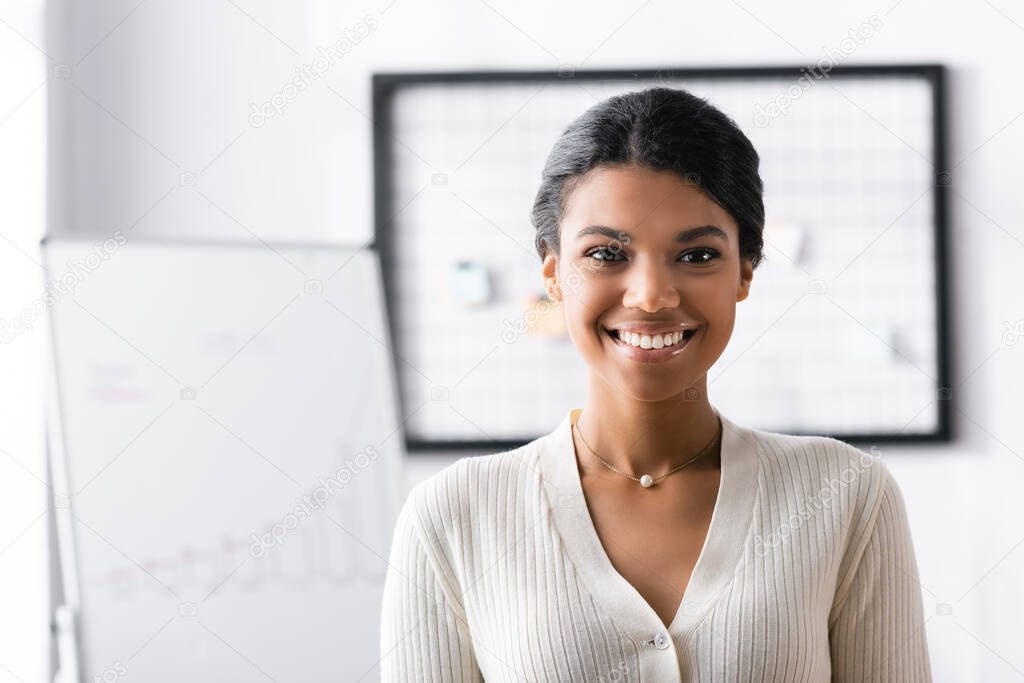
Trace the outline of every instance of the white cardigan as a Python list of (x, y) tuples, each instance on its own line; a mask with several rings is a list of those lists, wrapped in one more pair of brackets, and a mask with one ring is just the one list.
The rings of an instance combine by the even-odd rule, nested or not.
[(901, 491), (883, 461), (843, 442), (821, 436), (794, 436), (742, 427), (722, 415), (721, 483), (708, 534), (677, 613), (668, 629), (638, 591), (613, 568), (589, 516), (578, 472), (570, 423), (581, 411), (571, 410), (554, 431), (512, 451), (463, 458), (414, 487), (401, 510), (393, 538), (383, 600), (380, 645), (382, 681), (652, 681), (868, 681), (929, 682), (931, 675), (917, 565)]

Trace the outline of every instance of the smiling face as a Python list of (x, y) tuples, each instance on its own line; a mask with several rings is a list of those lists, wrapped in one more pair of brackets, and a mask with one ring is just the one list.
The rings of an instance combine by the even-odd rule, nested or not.
[[(753, 273), (749, 259), (739, 259), (739, 228), (728, 213), (676, 173), (635, 166), (600, 166), (585, 174), (570, 194), (560, 226), (560, 254), (548, 252), (541, 268), (549, 294), (562, 302), (569, 335), (593, 374), (611, 390), (645, 401), (657, 401), (675, 397), (693, 387), (706, 394), (706, 372), (724, 351), (734, 328), (736, 302), (746, 299)], [(696, 330), (692, 338), (680, 337), (684, 330)], [(625, 340), (641, 341), (640, 348), (628, 344)], [(654, 334), (668, 331), (669, 339)]]

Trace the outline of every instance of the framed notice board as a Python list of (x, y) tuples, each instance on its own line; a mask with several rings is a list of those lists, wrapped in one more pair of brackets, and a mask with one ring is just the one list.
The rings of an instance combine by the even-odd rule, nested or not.
[(731, 418), (752, 427), (787, 433), (828, 435), (850, 442), (941, 441), (950, 439), (950, 370), (946, 202), (950, 178), (946, 158), (943, 66), (927, 64), (854, 66), (729, 68), (502, 72), (393, 73), (373, 75), (375, 242), (380, 249), (397, 378), (408, 449), (495, 450), (514, 447), (551, 430), (570, 408), (583, 405), (587, 384), (586, 369), (545, 296), (529, 215), (547, 153), (563, 129), (587, 108), (612, 95), (656, 85), (682, 88), (706, 99), (734, 119), (758, 150), (765, 187), (765, 259), (756, 271), (750, 297), (739, 305), (730, 345), (707, 374), (711, 402)]

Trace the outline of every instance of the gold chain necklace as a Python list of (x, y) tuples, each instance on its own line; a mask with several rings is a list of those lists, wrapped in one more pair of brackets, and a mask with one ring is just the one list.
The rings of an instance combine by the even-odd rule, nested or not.
[(583, 436), (581, 431), (578, 426), (579, 415), (573, 423), (573, 426), (588, 450), (607, 468), (620, 475), (635, 481), (639, 482), (642, 487), (649, 488), (654, 484), (667, 477), (673, 473), (682, 469), (695, 461), (717, 441), (722, 432), (722, 424), (720, 419), (718, 419), (718, 427), (715, 434), (709, 443), (697, 453), (694, 457), (664, 474), (657, 477), (653, 477), (647, 473), (639, 477), (619, 470), (598, 455)]

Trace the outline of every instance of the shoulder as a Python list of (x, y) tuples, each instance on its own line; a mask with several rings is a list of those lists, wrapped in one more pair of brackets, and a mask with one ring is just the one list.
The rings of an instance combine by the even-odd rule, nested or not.
[(795, 465), (812, 465), (844, 468), (869, 469), (879, 458), (851, 444), (828, 436), (789, 434), (747, 427), (746, 431), (757, 444), (761, 457), (774, 465), (789, 463)]
[(756, 443), (760, 462), (760, 484), (764, 494), (777, 499), (780, 504), (830, 507), (840, 522), (847, 526), (869, 526), (885, 498), (900, 494), (896, 482), (875, 446), (866, 451), (836, 438), (816, 435), (795, 435), (747, 428), (748, 437)]
[(532, 487), (536, 487), (539, 477), (537, 440), (515, 448), (495, 453), (462, 457), (413, 486), (401, 509), (399, 523), (414, 523), (427, 536), (448, 536), (456, 528), (469, 524), (475, 519), (479, 522), (478, 512), (494, 509)]

